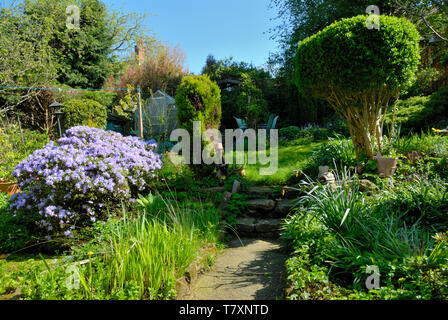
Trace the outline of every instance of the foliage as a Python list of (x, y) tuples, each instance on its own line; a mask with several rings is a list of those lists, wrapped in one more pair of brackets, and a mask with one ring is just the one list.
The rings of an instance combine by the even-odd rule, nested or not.
[(318, 146), (313, 152), (309, 160), (302, 171), (311, 176), (317, 176), (319, 170), (319, 166), (327, 166), (332, 167), (337, 166), (333, 169), (341, 170), (345, 167), (355, 167), (357, 162), (351, 139), (343, 138), (339, 135), (334, 138), (330, 138)]
[[(26, 86), (33, 87), (46, 85), (54, 81), (57, 75), (57, 63), (52, 59), (53, 51), (50, 45), (51, 37), (49, 36), (51, 28), (47, 25), (39, 24), (34, 23), (33, 17), (21, 14), (14, 6), (0, 8), (0, 86)], [(32, 91), (24, 91), (0, 89), (0, 104), (2, 108), (11, 109), (12, 107), (28, 100), (36, 93)]]
[[(442, 283), (446, 280), (446, 262), (447, 254), (445, 237), (440, 233), (433, 238), (435, 232), (446, 229), (446, 221), (442, 212), (446, 211), (446, 191), (440, 182), (432, 183), (422, 181), (422, 185), (401, 184), (384, 189), (374, 198), (368, 198), (358, 191), (358, 183), (343, 171), (342, 175), (336, 174), (336, 186), (314, 184), (311, 180), (303, 182), (302, 186), (307, 192), (306, 196), (299, 198), (297, 213), (286, 219), (283, 236), (291, 240), (296, 254), (287, 263), (289, 275), (290, 293), (289, 298), (330, 299), (433, 299), (446, 298), (446, 289)], [(365, 268), (369, 265), (379, 266), (381, 277), (381, 288), (377, 290), (365, 291), (364, 282), (368, 275)]]
[(296, 126), (290, 126), (288, 127), (279, 129), (279, 134), (278, 134), (280, 139), (291, 140), (298, 138), (301, 132), (300, 128)]
[(67, 5), (74, 5), (70, 0), (59, 1), (43, 0), (28, 0), (19, 5), (19, 9), (24, 17), (28, 17), (33, 21), (37, 21), (50, 29), (48, 34), (53, 52), (53, 59), (59, 63), (58, 81), (72, 87), (93, 88), (100, 88), (113, 69), (111, 64), (116, 60), (113, 54), (117, 50), (124, 47), (129, 48), (134, 39), (143, 33), (140, 23), (143, 17), (130, 13), (125, 13), (114, 10), (108, 10), (104, 2), (97, 0), (81, 0), (77, 1), (80, 11), (80, 25), (78, 29), (71, 29), (66, 26), (67, 16), (66, 11)]
[[(413, 82), (419, 61), (419, 35), (415, 27), (407, 20), (403, 18), (379, 16), (380, 29), (369, 30), (366, 26), (367, 16), (358, 16), (348, 19), (344, 19), (331, 25), (314, 35), (302, 41), (299, 45), (295, 59), (296, 70), (295, 77), (296, 83), (300, 91), (304, 94), (327, 100), (338, 113), (348, 122), (355, 149), (359, 159), (363, 154), (371, 159), (375, 153), (375, 149), (381, 149), (382, 123), (381, 119), (390, 100), (398, 97), (399, 93)], [(375, 101), (373, 106), (366, 101)]]
[[(219, 230), (219, 216), (215, 207), (188, 199), (182, 203), (176, 202), (174, 197), (163, 198), (158, 194), (152, 195), (160, 205), (155, 210), (149, 202), (143, 209), (123, 210), (122, 219), (111, 219), (105, 223), (98, 222), (94, 224), (91, 231), (95, 234), (92, 240), (73, 247), (69, 256), (61, 257), (52, 260), (47, 258), (38, 261), (31, 259), (24, 263), (16, 263), (16, 270), (9, 270), (10, 261), (0, 260), (0, 294), (9, 293), (19, 286), (23, 287), (24, 299), (92, 300), (117, 299), (140, 299), (163, 300), (176, 298), (175, 281), (183, 276), (190, 264), (197, 258), (203, 258), (201, 250), (204, 246), (210, 248), (204, 253), (214, 254)], [(79, 289), (71, 289), (67, 284), (70, 279), (69, 267), (79, 271)], [(83, 258), (89, 262), (80, 266), (75, 263)], [(16, 257), (11, 256), (12, 263)], [(209, 263), (210, 259), (204, 259)]]
[[(185, 77), (182, 82), (177, 91), (175, 98), (178, 119), (180, 127), (186, 129), (192, 138), (194, 134), (198, 134), (202, 137), (204, 133), (207, 129), (219, 129), (221, 118), (221, 99), (220, 90), (217, 84), (211, 80), (206, 74), (201, 76), (193, 76)], [(204, 177), (210, 174), (215, 168), (210, 165), (201, 165), (195, 164), (190, 160), (192, 170)], [(193, 121), (200, 121), (200, 132), (193, 132)], [(202, 142), (203, 147), (209, 143), (209, 141)]]
[(240, 87), (240, 92), (236, 100), (236, 104), (238, 108), (237, 115), (243, 117), (249, 125), (249, 127), (256, 128), (258, 123), (262, 121), (265, 117), (268, 112), (267, 103), (263, 96), (263, 92), (257, 87), (249, 74), (242, 72), (240, 76), (242, 80)]
[(105, 106), (93, 100), (85, 99), (73, 99), (65, 102), (62, 111), (64, 112), (63, 123), (65, 129), (71, 128), (75, 126), (87, 126), (99, 128), (104, 129), (106, 125), (107, 119), (107, 110)]
[(125, 117), (130, 120), (133, 119), (135, 110), (137, 109), (138, 101), (137, 95), (135, 92), (135, 88), (128, 84), (126, 94), (118, 103), (113, 109), (113, 114), (119, 115), (120, 116)]
[(443, 128), (448, 127), (448, 117), (446, 116), (448, 112), (448, 88), (443, 88), (429, 96), (413, 97), (399, 101), (396, 105), (396, 111), (388, 113), (386, 122), (389, 124), (393, 122), (396, 126), (401, 126), (401, 131), (404, 133), (425, 131), (434, 128)]
[(12, 174), (14, 167), (36, 150), (41, 148), (49, 142), (48, 136), (44, 134), (40, 134), (34, 131), (26, 129), (22, 129), (20, 122), (14, 123), (1, 119), (2, 126), (0, 128), (0, 178), (3, 178), (7, 180), (13, 180), (13, 176)]
[(143, 49), (145, 53), (145, 60), (140, 64), (135, 63), (134, 60), (130, 60), (126, 65), (122, 75), (117, 80), (117, 85), (112, 84), (110, 79), (106, 82), (106, 87), (114, 87), (125, 88), (130, 85), (136, 88), (140, 87), (142, 91), (142, 95), (144, 99), (151, 97), (156, 91), (160, 90), (174, 97), (177, 88), (181, 82), (182, 78), (187, 75), (185, 64), (185, 55), (180, 47), (171, 48), (160, 43), (156, 43), (152, 40), (147, 42)]
[(235, 117), (243, 118), (253, 127), (263, 121), (267, 121), (267, 114), (268, 110), (272, 112), (275, 106), (274, 99), (276, 92), (270, 74), (266, 71), (244, 62), (235, 62), (232, 57), (226, 59), (217, 61), (212, 55), (209, 55), (205, 66), (201, 73), (210, 76), (211, 80), (218, 82), (229, 80), (240, 81), (240, 84), (221, 90), (222, 106), (222, 126), (225, 128), (235, 128)]
[(86, 99), (95, 101), (103, 105), (107, 108), (108, 111), (112, 110), (115, 101), (117, 97), (117, 93), (112, 91), (82, 91), (77, 95), (72, 95), (72, 98), (77, 99)]
[(394, 107), (386, 116), (386, 125), (389, 126), (393, 125), (401, 127), (401, 132), (405, 133), (411, 131), (417, 132), (424, 127), (422, 125), (425, 120), (422, 114), (429, 99), (428, 97), (423, 97), (417, 96), (404, 100), (400, 100)]
[(117, 133), (88, 127), (79, 126), (69, 129), (64, 137), (58, 140), (56, 144), (51, 142), (42, 149), (36, 151), (16, 167), (13, 174), (18, 181), (22, 192), (12, 197), (10, 208), (11, 214), (21, 212), (25, 215), (30, 215), (34, 212), (39, 214), (38, 227), (49, 234), (70, 236), (75, 229), (96, 221), (106, 218), (105, 213), (106, 207), (112, 212), (122, 200), (126, 200), (136, 195), (138, 190), (143, 190), (161, 167), (160, 156), (153, 151), (156, 145), (149, 145), (134, 137), (124, 137)]

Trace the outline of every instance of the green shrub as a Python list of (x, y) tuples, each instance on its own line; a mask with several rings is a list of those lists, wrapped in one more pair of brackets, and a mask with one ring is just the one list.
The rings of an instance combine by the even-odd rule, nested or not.
[[(181, 84), (178, 88), (175, 97), (178, 120), (181, 128), (185, 129), (189, 132), (191, 137), (193, 137), (193, 121), (201, 121), (201, 137), (206, 129), (219, 129), (221, 118), (221, 99), (220, 90), (217, 84), (211, 80), (207, 75), (197, 76), (188, 76), (183, 79)], [(209, 174), (214, 170), (214, 166), (202, 164), (201, 165), (195, 164), (191, 160), (191, 167), (194, 172), (199, 175), (205, 176)], [(209, 143), (207, 141), (202, 143), (203, 147)]]
[(0, 191), (0, 214), (6, 211), (8, 204), (9, 196), (7, 194)]
[(380, 29), (369, 30), (366, 26), (367, 16), (358, 16), (347, 19), (343, 19), (332, 24), (316, 34), (300, 42), (295, 59), (295, 81), (301, 93), (310, 96), (328, 101), (339, 115), (347, 121), (351, 131), (354, 145), (359, 159), (364, 155), (371, 159), (381, 147), (382, 123), (376, 121), (382, 117), (385, 108), (391, 99), (397, 98), (402, 90), (411, 85), (414, 80), (419, 61), (419, 44), (420, 36), (415, 26), (408, 19), (389, 16), (379, 16)]
[(392, 145), (386, 145), (387, 149), (393, 149), (399, 153), (404, 153), (412, 151), (417, 151), (425, 155), (431, 156), (442, 157), (448, 154), (448, 137), (441, 136), (428, 133), (423, 133), (419, 134), (411, 134), (392, 140)]
[(390, 112), (386, 117), (386, 122), (389, 126), (393, 120), (395, 125), (400, 126), (403, 133), (426, 131), (432, 128), (442, 129), (448, 126), (448, 88), (443, 88), (431, 95), (432, 96), (413, 97), (398, 102), (395, 107), (396, 111), (394, 113)]
[(8, 180), (14, 180), (12, 173), (16, 165), (18, 164), (36, 150), (40, 149), (50, 141), (48, 135), (26, 129), (22, 129), (20, 123), (17, 124), (4, 122), (0, 130), (0, 178), (5, 178)]
[(79, 125), (94, 127), (104, 129), (106, 125), (107, 119), (107, 110), (105, 106), (93, 100), (87, 99), (73, 99), (65, 102), (63, 109), (64, 114), (63, 121), (64, 127), (66, 130)]
[(86, 99), (95, 101), (105, 106), (107, 110), (111, 110), (115, 100), (117, 99), (117, 92), (111, 91), (86, 91), (81, 94), (77, 99)]
[(430, 96), (430, 98), (426, 106), (427, 114), (427, 122), (425, 123), (428, 127), (432, 125), (433, 126), (440, 129), (444, 128), (448, 128), (448, 87), (444, 87)]
[[(313, 258), (311, 262), (323, 267), (329, 268), (329, 279), (345, 288), (364, 290), (364, 281), (366, 277), (366, 267), (373, 264), (379, 267), (381, 271), (381, 284), (395, 289), (396, 282), (402, 275), (396, 270), (405, 266), (407, 261), (423, 257), (428, 257), (435, 248), (432, 226), (425, 226), (420, 219), (416, 220), (402, 219), (406, 213), (401, 206), (389, 207), (387, 203), (378, 198), (368, 200), (359, 192), (357, 182), (350, 182), (350, 177), (345, 174), (337, 177), (335, 186), (325, 186), (317, 185), (311, 181), (302, 183), (305, 189), (311, 190), (297, 202), (300, 206), (295, 220), (290, 219), (287, 229), (289, 237), (301, 237), (305, 231), (301, 230), (300, 219), (308, 219), (311, 215), (321, 226), (323, 234), (319, 238), (315, 238), (313, 243), (320, 243), (318, 258)], [(422, 198), (411, 199), (408, 203), (416, 208), (422, 204)], [(299, 242), (294, 241), (295, 245), (299, 247)], [(441, 192), (437, 196), (444, 198)], [(427, 202), (429, 210), (431, 202)], [(309, 238), (307, 246), (311, 245)]]
[(178, 119), (182, 128), (186, 129), (191, 133), (193, 129), (193, 121), (202, 121), (202, 132), (210, 128), (219, 128), (221, 119), (221, 111), (220, 90), (217, 84), (211, 80), (207, 75), (198, 76), (190, 76), (184, 78), (176, 93), (175, 99), (178, 112)]
[(417, 96), (405, 100), (401, 100), (394, 106), (395, 112), (389, 112), (386, 117), (386, 126), (390, 126), (392, 123), (396, 126), (401, 127), (401, 132), (408, 133), (409, 131), (418, 132), (422, 129), (424, 125), (425, 119), (424, 111), (427, 103), (429, 101), (429, 97), (421, 97)]
[(311, 176), (317, 176), (319, 166), (325, 166), (334, 167), (336, 164), (336, 169), (342, 169), (344, 166), (349, 167), (355, 167), (357, 163), (356, 156), (353, 146), (352, 140), (348, 138), (344, 138), (340, 136), (336, 136), (335, 138), (330, 138), (326, 141), (325, 141), (316, 148), (303, 170), (307, 174)]
[(279, 135), (278, 133), (279, 138), (287, 140), (293, 140), (298, 138), (301, 136), (299, 136), (301, 131), (299, 127), (295, 126), (290, 126), (288, 127), (279, 129)]

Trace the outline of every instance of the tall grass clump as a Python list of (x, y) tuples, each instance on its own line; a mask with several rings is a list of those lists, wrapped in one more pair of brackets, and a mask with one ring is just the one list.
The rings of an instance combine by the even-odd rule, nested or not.
[(306, 195), (300, 198), (297, 203), (299, 210), (294, 217), (289, 217), (284, 227), (284, 237), (291, 238), (304, 233), (296, 230), (303, 227), (296, 222), (301, 219), (308, 224), (310, 219), (316, 221), (321, 227), (320, 239), (307, 239), (308, 244), (319, 243), (320, 259), (314, 261), (318, 265), (326, 265), (329, 269), (329, 277), (339, 284), (353, 286), (359, 289), (363, 288), (366, 275), (366, 267), (370, 265), (377, 265), (386, 276), (382, 281), (389, 282), (393, 281), (395, 265), (404, 265), (407, 261), (429, 254), (434, 247), (434, 231), (426, 227), (418, 220), (410, 221), (405, 219), (397, 212), (386, 210), (381, 202), (367, 198), (359, 189), (359, 183), (345, 170), (341, 173), (335, 172), (336, 180), (334, 184), (324, 185), (314, 182), (310, 179), (302, 183), (302, 189), (307, 190)]
[(66, 289), (64, 280), (68, 275), (53, 276), (62, 270), (57, 269), (39, 277), (30, 293), (30, 297), (42, 299), (52, 298), (63, 299), (147, 299), (154, 300), (171, 299), (176, 296), (175, 286), (177, 280), (183, 276), (190, 265), (196, 258), (203, 247), (216, 243), (219, 233), (219, 215), (216, 209), (205, 205), (188, 200), (181, 205), (170, 199), (152, 195), (140, 197), (133, 210), (128, 211), (123, 207), (123, 216), (119, 219), (111, 219), (101, 226), (97, 238), (73, 250), (75, 255), (79, 253), (78, 259), (89, 257), (88, 263), (79, 267), (80, 289), (74, 292)]

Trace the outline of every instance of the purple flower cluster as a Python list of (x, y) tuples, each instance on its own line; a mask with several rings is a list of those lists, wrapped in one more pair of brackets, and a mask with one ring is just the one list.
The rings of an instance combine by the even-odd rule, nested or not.
[(119, 133), (83, 126), (78, 126), (67, 130), (66, 134), (55, 143), (51, 142), (42, 149), (36, 151), (16, 167), (13, 173), (23, 191), (11, 198), (10, 210), (36, 210), (42, 218), (37, 223), (51, 233), (61, 231), (69, 237), (73, 229), (87, 221), (93, 222), (102, 217), (106, 204), (119, 205), (121, 201), (129, 199), (133, 196), (132, 191), (142, 190), (150, 179), (154, 178), (156, 173), (162, 166), (161, 156), (154, 151), (157, 145), (153, 143), (148, 144), (136, 137), (124, 137)]

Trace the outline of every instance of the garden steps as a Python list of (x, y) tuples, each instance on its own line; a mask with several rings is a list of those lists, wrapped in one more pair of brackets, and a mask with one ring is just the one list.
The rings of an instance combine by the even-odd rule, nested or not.
[(237, 220), (237, 228), (239, 237), (249, 238), (270, 239), (274, 239), (279, 238), (281, 226), (283, 219), (262, 219), (250, 217), (245, 217)]

